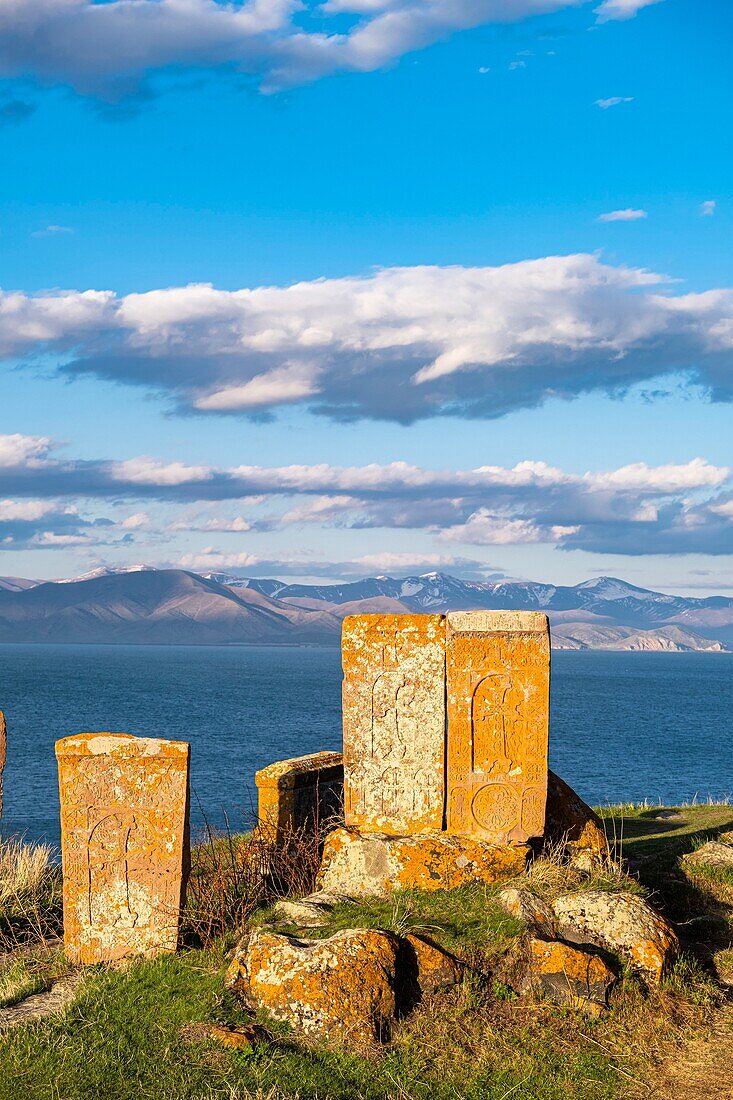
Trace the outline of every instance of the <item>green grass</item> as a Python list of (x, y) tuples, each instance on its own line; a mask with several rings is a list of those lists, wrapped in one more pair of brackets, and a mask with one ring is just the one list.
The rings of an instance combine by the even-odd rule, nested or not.
[[(515, 997), (506, 968), (522, 951), (522, 927), (499, 908), (495, 889), (476, 886), (448, 892), (405, 891), (387, 902), (375, 899), (337, 905), (324, 928), (304, 931), (304, 936), (325, 936), (345, 928), (364, 927), (425, 934), (473, 964), (464, 983), (448, 994), (428, 1000), (397, 1026), (388, 1045), (366, 1057), (348, 1048), (305, 1043), (280, 1024), (261, 1018), (275, 1036), (275, 1042), (241, 1053), (195, 1038), (197, 1023), (247, 1023), (246, 1011), (222, 984), (231, 929), (214, 945), (119, 968), (93, 968), (66, 1014), (0, 1034), (0, 1100), (355, 1100), (619, 1100), (643, 1095), (655, 1061), (704, 1027), (720, 997), (704, 961), (685, 953), (661, 988), (647, 994), (627, 973), (612, 994), (610, 1011), (594, 1021), (544, 1003)], [(672, 915), (711, 912), (712, 930), (725, 926), (731, 912), (714, 892), (721, 886), (687, 874), (679, 856), (733, 826), (732, 807), (682, 807), (682, 820), (657, 821), (659, 810), (643, 807), (603, 812), (611, 832), (623, 837), (623, 854), (637, 869), (639, 882), (609, 868), (586, 877), (552, 859), (537, 862), (524, 881), (549, 899), (562, 890), (634, 888), (648, 893)], [(263, 923), (272, 918), (272, 910), (259, 910), (253, 921)], [(25, 975), (18, 970), (13, 979), (22, 984)]]
[[(359, 902), (338, 903), (322, 927), (309, 929), (303, 933), (313, 938), (323, 938), (347, 928), (381, 928), (401, 934), (414, 933), (428, 936), (449, 950), (458, 953), (470, 952), (477, 949), (497, 948), (522, 931), (522, 924), (505, 913), (494, 897), (501, 887), (492, 889), (477, 885), (446, 891), (405, 890), (395, 894), (391, 900), (368, 898)], [(258, 918), (258, 924), (271, 920), (273, 910), (268, 910)], [(283, 930), (297, 930), (295, 925), (282, 924)]]
[(185, 1024), (199, 1021), (239, 1023), (245, 1019), (233, 998), (222, 992), (222, 957), (213, 951), (189, 951), (173, 957), (135, 964), (124, 971), (102, 970), (90, 976), (71, 1009), (59, 1020), (19, 1028), (0, 1038), (0, 1100), (46, 1100), (50, 1097), (66, 1100), (220, 1100), (232, 1100), (272, 1089), (282, 1096), (298, 1096), (303, 1100), (379, 1100), (413, 1097), (417, 1100), (499, 1100), (513, 1090), (527, 1100), (612, 1100), (616, 1077), (609, 1057), (591, 1044), (576, 1041), (577, 1020), (554, 1013), (555, 1041), (549, 1043), (546, 1028), (517, 1005), (498, 1002), (504, 1013), (520, 1014), (507, 1033), (507, 1021), (492, 1020), (478, 994), (468, 989), (453, 997), (451, 1015), (433, 1026), (425, 1013), (413, 1028), (404, 1027), (382, 1057), (364, 1058), (348, 1050), (300, 1045), (279, 1026), (277, 1043), (244, 1054), (186, 1041), (181, 1034)]

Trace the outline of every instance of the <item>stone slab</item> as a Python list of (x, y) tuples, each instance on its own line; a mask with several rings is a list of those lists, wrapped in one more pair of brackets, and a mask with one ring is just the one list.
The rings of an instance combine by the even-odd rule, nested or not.
[(366, 833), (373, 832), (401, 835), (443, 828), (444, 813), (445, 697), (445, 622), (441, 615), (358, 615), (345, 618), (342, 633), (344, 765), (345, 775), (344, 811), (346, 823)]
[(258, 793), (258, 820), (261, 826), (274, 831), (276, 842), (283, 843), (304, 833), (318, 835), (325, 826), (342, 812), (344, 773), (342, 753), (324, 751), (274, 763), (257, 772), (255, 777)]
[(450, 889), (474, 883), (490, 884), (514, 877), (525, 870), (530, 848), (520, 845), (497, 846), (474, 838), (453, 836), (443, 832), (399, 837), (374, 834), (364, 835), (341, 827), (326, 837), (318, 885), (320, 891), (353, 897), (364, 896), (386, 897), (394, 890), (415, 888), (427, 890)]
[(87, 733), (64, 738), (56, 743), (60, 788), (65, 950), (71, 961), (83, 964), (109, 962), (134, 954), (152, 955), (176, 950), (188, 863), (188, 798), (189, 744), (182, 742), (107, 733)]
[(480, 611), (447, 613), (446, 656), (447, 700), (447, 829), (451, 833), (481, 838), (498, 844), (521, 843), (543, 834), (546, 804), (549, 709), (550, 639), (547, 615), (534, 612)]

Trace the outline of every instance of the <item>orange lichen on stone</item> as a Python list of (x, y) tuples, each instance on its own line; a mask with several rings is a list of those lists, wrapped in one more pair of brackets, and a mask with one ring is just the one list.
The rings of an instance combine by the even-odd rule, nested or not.
[(0, 710), (0, 816), (2, 815), (3, 801), (3, 773), (6, 760), (7, 738), (7, 733), (6, 722), (4, 713)]
[(680, 947), (678, 937), (668, 922), (642, 898), (634, 894), (588, 891), (560, 896), (553, 905), (559, 933), (565, 939), (576, 944), (592, 944), (621, 956), (648, 981), (656, 983), (666, 974)]
[(255, 777), (258, 793), (258, 821), (278, 844), (302, 833), (317, 833), (330, 820), (341, 811), (343, 796), (343, 759), (341, 753), (325, 751), (274, 763), (257, 772)]
[(529, 961), (524, 987), (537, 989), (557, 1003), (564, 1004), (583, 1009), (593, 1006), (605, 1006), (609, 989), (616, 979), (616, 975), (601, 957), (561, 942), (548, 940), (540, 937), (532, 937), (528, 943)]
[(396, 1009), (395, 993), (398, 938), (393, 933), (376, 930), (353, 929), (343, 931), (325, 940), (305, 940), (264, 931), (257, 932), (249, 939), (244, 966), (248, 996), (258, 1007), (266, 1009), (275, 1019), (286, 1021), (308, 1036), (322, 1040), (330, 1039), (362, 1046), (387, 1038)]
[(547, 615), (535, 612), (484, 611), (447, 614), (447, 828), (450, 833), (477, 837), (499, 844), (520, 843), (543, 834), (546, 802), (549, 711), (550, 638)]
[(549, 770), (548, 779), (546, 814), (545, 839), (555, 843), (561, 843), (579, 852), (591, 852), (594, 856), (605, 857), (609, 852), (609, 847), (601, 819), (577, 794), (572, 788), (553, 772)]
[(445, 677), (445, 622), (441, 615), (360, 615), (345, 618), (342, 635), (343, 685), (343, 722), (345, 780), (344, 811), (347, 825), (368, 832), (402, 835), (442, 829), (444, 812)]
[(329, 893), (350, 896), (386, 896), (394, 889), (417, 888), (427, 890), (450, 889), (474, 883), (491, 884), (520, 874), (525, 869), (529, 849), (521, 845), (495, 845), (475, 838), (454, 836), (444, 833), (397, 837), (375, 834), (362, 835), (348, 829), (336, 829), (326, 837), (319, 879), (319, 888)]
[(189, 745), (183, 742), (108, 733), (87, 733), (64, 738), (56, 743), (60, 789), (65, 950), (71, 961), (83, 964), (108, 962), (139, 953), (148, 956), (175, 950), (188, 866), (188, 795)]
[(400, 938), (401, 950), (399, 963), (400, 977), (400, 1001), (408, 1009), (419, 1003), (427, 996), (442, 992), (460, 983), (463, 977), (465, 968), (459, 959), (425, 937), (413, 934), (408, 934)]

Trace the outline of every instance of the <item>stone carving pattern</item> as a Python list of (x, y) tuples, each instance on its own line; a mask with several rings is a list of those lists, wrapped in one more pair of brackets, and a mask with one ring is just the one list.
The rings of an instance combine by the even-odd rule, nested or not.
[(343, 641), (344, 680), (343, 695), (344, 726), (345, 822), (366, 831), (406, 834), (442, 827), (444, 795), (444, 624), (440, 616), (384, 616), (357, 616), (345, 621)]
[(159, 950), (175, 950), (187, 857), (187, 747), (175, 742), (178, 751), (172, 760), (164, 751), (155, 755), (134, 754), (135, 740), (143, 744), (146, 739), (125, 739), (124, 754), (80, 755), (73, 751), (64, 754), (62, 741), (58, 752), (61, 811), (65, 939), (69, 956), (80, 962), (106, 961), (132, 953), (154, 954)]
[(549, 638), (541, 632), (478, 634), (448, 631), (448, 829), (452, 832), (479, 836), (499, 843), (522, 842), (543, 832), (547, 780), (547, 740), (549, 716)]

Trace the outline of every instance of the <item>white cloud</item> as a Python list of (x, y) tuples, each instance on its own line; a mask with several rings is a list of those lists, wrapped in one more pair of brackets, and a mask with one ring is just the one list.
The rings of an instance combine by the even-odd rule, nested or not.
[(699, 207), (700, 216), (709, 217), (714, 215), (717, 205), (715, 200), (706, 200), (701, 203)]
[(595, 100), (595, 105), (599, 106), (601, 109), (606, 110), (612, 107), (622, 104), (633, 102), (634, 97), (627, 96), (623, 97), (615, 96), (616, 97), (603, 98)]
[(177, 563), (181, 568), (196, 571), (209, 571), (251, 568), (258, 565), (261, 559), (256, 556), (245, 552), (231, 553), (225, 552), (210, 545), (195, 553), (184, 554)]
[[(259, 78), (265, 90), (272, 91), (336, 72), (370, 72), (460, 31), (488, 24), (514, 23), (533, 16), (575, 7), (580, 0), (327, 0), (310, 9), (319, 18), (314, 30), (303, 30), (294, 18), (304, 9), (300, 0), (245, 0), (240, 4), (217, 0), (108, 0), (104, 4), (91, 0), (2, 0), (0, 7), (0, 77), (33, 77), (42, 84), (67, 84), (83, 94), (95, 94), (113, 100), (137, 91), (148, 74), (171, 69), (230, 66)], [(598, 10), (598, 20), (626, 18), (652, 0), (608, 0)], [(356, 17), (348, 30), (343, 31), (343, 16)]]
[(606, 0), (595, 10), (599, 23), (611, 20), (624, 20), (632, 18), (641, 10), (662, 0)]
[(252, 529), (252, 524), (242, 515), (230, 518), (222, 517), (213, 517), (207, 520), (201, 518), (189, 520), (182, 519), (172, 524), (170, 529), (174, 531), (188, 531), (230, 533), (246, 533)]
[(0, 435), (0, 467), (31, 466), (37, 465), (48, 453), (52, 445), (51, 439), (47, 437), (33, 437), (16, 433)]
[(126, 530), (141, 530), (151, 526), (150, 516), (145, 512), (137, 512), (127, 517), (121, 521), (121, 527)]
[[(6, 499), (0, 501), (0, 523), (15, 521), (31, 522), (36, 521), (53, 513), (58, 509), (55, 502), (44, 500), (16, 500)], [(74, 509), (67, 509), (67, 514), (75, 514)]]
[(141, 457), (109, 464), (112, 478), (117, 481), (145, 485), (173, 486), (205, 480), (211, 476), (209, 468), (202, 466), (192, 466), (179, 462), (165, 463), (149, 457)]
[(647, 218), (647, 212), (642, 209), (625, 208), (601, 214), (598, 218), (598, 221), (605, 222), (628, 221), (634, 221)]
[[(547, 543), (561, 548), (610, 553), (730, 553), (733, 540), (731, 469), (696, 457), (685, 463), (659, 464), (634, 463), (616, 469), (573, 473), (537, 460), (525, 460), (510, 468), (488, 465), (465, 470), (432, 470), (402, 462), (345, 467), (318, 465), (211, 467), (186, 466), (148, 457), (121, 462), (57, 460), (46, 439), (39, 459), (39, 440), (20, 436), (12, 437), (12, 462), (0, 469), (0, 541), (31, 546), (63, 546), (71, 536), (86, 544), (128, 543), (142, 529), (167, 540), (172, 531), (220, 532), (237, 536), (308, 524), (350, 529), (422, 530), (444, 542), (485, 545)], [(166, 519), (157, 519), (139, 510), (115, 522), (103, 516), (85, 518), (70, 501), (85, 502), (85, 513), (96, 499), (112, 503), (141, 500), (166, 502)], [(230, 552), (206, 547), (207, 562), (188, 563), (191, 568), (241, 568), (250, 556), (221, 559), (214, 556)], [(220, 514), (225, 500), (252, 506), (252, 513)], [(172, 522), (167, 511), (175, 504), (184, 505), (185, 511)], [(0, 452), (11, 450), (0, 436)], [(254, 511), (267, 502), (267, 513)], [(204, 511), (191, 515), (193, 505)]]
[(241, 385), (227, 387), (196, 399), (193, 406), (204, 411), (238, 411), (298, 402), (317, 393), (318, 389), (315, 379), (317, 372), (314, 366), (311, 370), (305, 365), (289, 368), (275, 368), (260, 375)]
[(52, 236), (73, 234), (75, 230), (71, 227), (61, 225), (51, 224), (40, 230), (35, 231), (30, 235), (33, 237), (43, 237)]
[[(570, 398), (594, 390), (615, 394), (634, 383), (685, 370), (720, 401), (733, 398), (728, 358), (733, 352), (733, 289), (673, 295), (665, 278), (645, 270), (602, 263), (598, 256), (580, 254), (529, 260), (495, 267), (425, 266), (381, 269), (369, 275), (230, 291), (200, 284), (117, 297), (107, 291), (69, 291), (53, 295), (0, 294), (0, 354), (33, 362), (46, 351), (55, 353), (67, 374), (91, 373), (103, 379), (145, 386), (169, 394), (184, 411), (251, 413), (299, 403), (340, 421), (368, 417), (406, 422), (444, 414), (491, 418), (553, 398)], [(159, 480), (158, 471), (122, 469), (120, 477)], [(189, 478), (185, 467), (170, 466), (173, 481)], [(604, 217), (625, 217), (641, 213), (620, 211)]]

